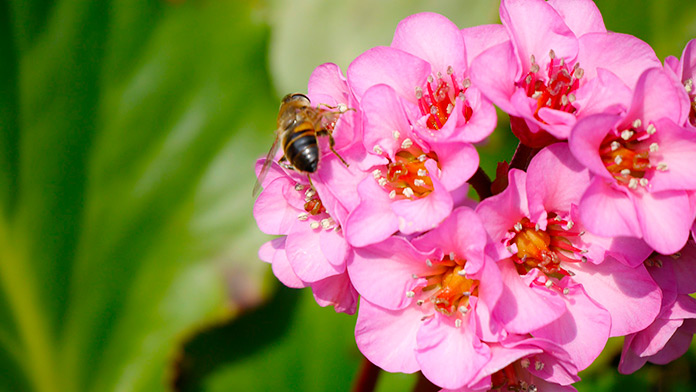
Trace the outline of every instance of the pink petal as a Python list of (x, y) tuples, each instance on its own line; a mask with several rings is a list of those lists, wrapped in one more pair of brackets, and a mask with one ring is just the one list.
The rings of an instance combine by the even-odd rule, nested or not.
[(308, 95), (311, 101), (316, 102), (313, 98), (316, 95), (328, 96), (333, 98), (335, 102), (324, 102), (333, 105), (340, 103), (349, 103), (350, 92), (345, 79), (338, 65), (331, 63), (326, 63), (316, 67), (310, 76), (308, 84)]
[(606, 237), (619, 236), (641, 237), (641, 229), (632, 199), (626, 193), (616, 189), (599, 177), (594, 177), (580, 202), (579, 208), (581, 220), (587, 229), (598, 235)]
[(491, 135), (496, 126), (497, 120), (497, 116), (494, 105), (488, 99), (484, 98), (480, 90), (474, 86), (470, 86), (465, 92), (466, 101), (471, 105), (472, 113), (471, 117), (466, 123), (460, 137), (456, 140), (469, 143), (477, 143), (482, 141), (486, 138)]
[(337, 275), (331, 276), (319, 281), (310, 284), (315, 299), (318, 304), (323, 307), (329, 306), (333, 306), (336, 312), (350, 314), (354, 314), (356, 310), (358, 301), (358, 294), (352, 286), (347, 273), (343, 273)]
[(689, 204), (689, 198), (686, 192), (672, 191), (653, 193), (643, 192), (634, 199), (643, 237), (646, 242), (659, 253), (666, 254), (675, 253), (683, 247), (689, 236), (691, 226), (694, 220), (694, 206)]
[(658, 319), (645, 330), (637, 334), (632, 343), (632, 350), (638, 355), (642, 357), (648, 357), (655, 354), (664, 348), (665, 345), (683, 323), (681, 319), (676, 320), (662, 319)]
[(504, 284), (502, 294), (495, 308), (493, 313), (496, 318), (505, 324), (506, 330), (512, 333), (525, 334), (549, 324), (559, 318), (565, 311), (565, 303), (559, 298), (547, 298), (540, 290), (533, 287), (529, 287), (518, 274), (511, 260), (509, 259), (498, 262)]
[(422, 323), (419, 319), (424, 315), (419, 310), (412, 307), (394, 311), (384, 309), (371, 303), (361, 297), (355, 332), (356, 342), (359, 349), (371, 362), (383, 369), (390, 372), (412, 373), (420, 369), (415, 357), (416, 341), (416, 334)]
[(308, 222), (299, 222), (294, 226), (291, 235), (288, 235), (285, 244), (286, 256), (294, 271), (300, 279), (306, 282), (314, 282), (339, 273), (343, 272), (345, 268), (345, 264), (341, 265), (331, 265), (322, 252), (320, 244), (320, 236), (321, 228), (315, 229), (311, 229)]
[(390, 86), (402, 97), (412, 97), (415, 101), (415, 87), (423, 85), (427, 77), (431, 72), (430, 65), (422, 59), (400, 50), (388, 47), (376, 47), (367, 51), (355, 59), (349, 66), (347, 72), (349, 84), (360, 100), (367, 89), (378, 84), (386, 84)]
[(446, 75), (449, 66), (459, 73), (466, 69), (464, 41), (457, 26), (444, 16), (434, 13), (419, 13), (403, 19), (397, 26), (391, 46), (416, 56), (430, 63), (432, 67), (432, 73)]
[(633, 91), (612, 72), (603, 68), (597, 68), (595, 77), (590, 79), (585, 76), (586, 82), (579, 87), (575, 94), (576, 98), (574, 105), (578, 110), (575, 114), (580, 118), (594, 114), (619, 114), (625, 112), (630, 105), (633, 97)]
[(622, 125), (628, 128), (635, 119), (641, 119), (645, 126), (662, 118), (668, 118), (678, 124), (684, 124), (687, 118), (689, 111), (689, 104), (668, 74), (661, 68), (651, 68), (644, 72), (640, 77), (635, 87), (634, 98), (628, 113), (623, 121)]
[[(677, 125), (669, 119), (661, 119), (654, 124), (657, 130), (653, 138), (649, 140), (658, 144), (659, 148), (657, 152), (650, 154), (651, 165), (655, 167), (660, 163), (667, 164), (667, 170), (663, 171), (656, 170), (650, 181), (651, 187), (649, 188), (651, 192), (657, 192), (665, 190), (696, 189), (696, 133)], [(657, 158), (653, 159), (655, 154)]]
[(479, 165), (479, 157), (477, 151), (471, 144), (457, 143), (444, 143), (440, 144), (433, 144), (433, 149), (437, 152), (439, 164), (441, 168), (441, 174), (439, 179), (442, 184), (447, 190), (451, 191), (460, 187), (475, 173)]
[(530, 58), (533, 54), (541, 69), (545, 71), (549, 62), (549, 51), (554, 50), (557, 59), (575, 60), (578, 50), (578, 43), (576, 37), (553, 8), (543, 0), (502, 0), (500, 8), (500, 14), (501, 20), (508, 30), (523, 67), (522, 73), (529, 71), (531, 64)]
[(542, 149), (530, 162), (527, 172), (526, 186), (531, 220), (539, 223), (539, 218), (546, 212), (570, 212), (572, 204), (577, 205), (590, 180), (590, 172), (573, 157), (566, 143), (557, 143)]
[(398, 220), (391, 208), (391, 200), (386, 192), (377, 183), (374, 178), (368, 177), (363, 180), (358, 186), (361, 202), (349, 215), (346, 223), (343, 229), (346, 240), (352, 245), (357, 247), (364, 246), (384, 240), (398, 230)]
[(593, 33), (582, 36), (579, 40), (580, 48), (578, 58), (581, 67), (585, 70), (584, 77), (590, 80), (594, 78), (598, 69), (603, 68), (612, 72), (624, 83), (630, 88), (634, 87), (642, 73), (648, 69), (662, 66), (653, 50), (648, 44), (631, 35), (610, 32), (608, 33)]
[(467, 64), (471, 64), (476, 57), (483, 52), (488, 49), (509, 40), (510, 38), (505, 27), (499, 24), (491, 24), (489, 25), (481, 25), (462, 29), (461, 32), (465, 44), (466, 50)]
[(681, 81), (685, 81), (690, 78), (696, 76), (696, 39), (693, 39), (688, 42), (683, 51), (681, 57), (679, 66), (680, 74), (679, 74)]
[[(323, 156), (321, 161), (319, 170), (313, 175), (313, 184), (324, 205), (334, 219), (341, 223), (345, 221), (349, 212), (356, 208), (360, 201), (359, 193), (355, 191), (360, 183), (368, 174), (360, 170), (358, 164), (350, 163), (347, 168), (334, 154)], [(345, 159), (350, 159), (350, 156), (342, 154)]]
[(688, 350), (694, 335), (693, 331), (683, 327), (687, 324), (695, 320), (685, 320), (681, 328), (677, 329), (661, 351), (652, 356), (649, 360), (652, 363), (660, 365), (664, 365), (684, 355)]
[(259, 258), (267, 262), (271, 262), (272, 266), (272, 270), (277, 279), (285, 285), (292, 288), (303, 288), (307, 286), (307, 284), (301, 281), (294, 272), (286, 256), (285, 249), (284, 250), (286, 237), (280, 237), (263, 244), (259, 251)]
[(497, 106), (512, 116), (519, 116), (519, 114), (514, 108), (510, 101), (510, 98), (516, 90), (515, 86), (517, 75), (522, 75), (514, 49), (510, 41), (506, 41), (485, 51), (474, 60), (470, 67), (470, 74), (472, 83), (491, 101)]
[(580, 37), (586, 34), (596, 32), (606, 32), (606, 30), (601, 13), (593, 1), (587, 0), (566, 1), (560, 0), (549, 0), (548, 4), (556, 10), (562, 18), (565, 23), (573, 32), (575, 36)]
[(408, 241), (400, 237), (392, 237), (380, 243), (362, 248), (355, 249), (353, 258), (348, 265), (348, 272), (357, 291), (365, 298), (375, 304), (385, 308), (395, 310), (402, 309), (414, 301), (406, 294), (422, 283), (419, 279), (414, 279), (412, 275), (425, 276), (432, 274), (432, 270), (427, 266), (426, 260), (431, 254), (418, 252)]
[(440, 387), (452, 389), (462, 387), (474, 377), (477, 371), (484, 366), (491, 356), (488, 346), (484, 344), (467, 328), (468, 322), (464, 322), (459, 328), (455, 327), (453, 320), (444, 316), (436, 315), (423, 323), (417, 334), (417, 341), (416, 358), (426, 378)]
[[(611, 319), (609, 313), (592, 301), (580, 285), (568, 287), (571, 293), (561, 296), (567, 303), (566, 312), (554, 322), (533, 332), (533, 336), (548, 339), (558, 344), (569, 353), (578, 370), (582, 370), (591, 364), (601, 352), (607, 342), (611, 325)], [(551, 295), (551, 291), (546, 291), (546, 295)]]
[(368, 151), (372, 150), (374, 146), (379, 146), (389, 157), (393, 159), (396, 152), (400, 147), (402, 139), (397, 139), (393, 136), (395, 131), (400, 133), (408, 137), (410, 132), (410, 125), (408, 122), (402, 106), (398, 99), (394, 90), (388, 85), (381, 84), (372, 87), (367, 90), (363, 96), (362, 105), (364, 112), (364, 131), (365, 133), (363, 142), (365, 147)]
[(345, 271), (346, 260), (350, 247), (342, 235), (337, 231), (333, 229), (319, 231), (319, 236), (320, 248), (322, 253), (328, 262), (337, 270)]
[(292, 185), (288, 178), (279, 177), (266, 186), (259, 196), (253, 208), (254, 217), (260, 230), (265, 233), (274, 235), (287, 234), (290, 229), (298, 220), (298, 215), (302, 212), (289, 204), (285, 196), (288, 192)]
[[(577, 118), (575, 114), (546, 107), (541, 107), (538, 112), (539, 117), (542, 121), (539, 125), (541, 126), (549, 133), (559, 140), (567, 139), (573, 126), (575, 125)], [(533, 116), (528, 120), (537, 121)]]
[(476, 210), (487, 231), (495, 243), (503, 239), (508, 231), (522, 218), (529, 216), (525, 182), (526, 178), (526, 173), (516, 169), (511, 169), (508, 173), (508, 187), (501, 193), (488, 198), (480, 202)]
[(684, 248), (679, 252), (680, 256), (672, 265), (675, 272), (677, 289), (678, 293), (683, 294), (688, 294), (696, 292), (696, 246), (693, 241), (688, 241)]
[(611, 325), (610, 336), (622, 336), (642, 330), (652, 323), (660, 310), (662, 296), (660, 290), (644, 267), (631, 268), (608, 256), (601, 264), (595, 265), (588, 263), (572, 263), (564, 264), (565, 269), (574, 272), (573, 281), (582, 284), (585, 290), (590, 297), (608, 311), (611, 316)]

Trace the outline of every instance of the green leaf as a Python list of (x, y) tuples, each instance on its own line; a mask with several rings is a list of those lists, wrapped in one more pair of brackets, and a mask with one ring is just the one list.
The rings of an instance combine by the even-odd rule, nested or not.
[[(265, 50), (269, 30), (258, 18), (258, 9), (242, 2), (192, 2), (124, 1), (29, 3), (19, 1), (1, 4), (0, 68), (3, 88), (0, 110), (0, 363), (13, 377), (0, 374), (0, 390), (71, 391), (146, 391), (167, 390), (168, 365), (186, 331), (229, 315), (236, 306), (259, 295), (262, 266), (255, 254), (263, 239), (250, 216), (253, 162), (270, 144), (277, 105), (267, 76)], [(248, 287), (229, 287), (230, 276)]]

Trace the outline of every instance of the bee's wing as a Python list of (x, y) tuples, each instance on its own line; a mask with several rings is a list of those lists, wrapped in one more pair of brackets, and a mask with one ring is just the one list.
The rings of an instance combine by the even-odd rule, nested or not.
[(262, 167), (258, 175), (257, 180), (253, 189), (252, 196), (254, 199), (258, 195), (261, 189), (261, 185), (267, 174), (274, 159), (280, 145), (279, 138), (277, 135), (266, 157)]

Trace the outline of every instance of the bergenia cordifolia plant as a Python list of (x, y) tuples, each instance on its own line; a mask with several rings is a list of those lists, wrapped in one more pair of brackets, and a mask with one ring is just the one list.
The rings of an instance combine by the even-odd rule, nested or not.
[[(517, 391), (572, 390), (580, 372), (595, 361), (610, 337), (625, 336), (619, 371), (630, 374), (648, 362), (664, 364), (684, 354), (696, 329), (696, 244), (694, 240), (696, 208), (696, 40), (688, 43), (680, 58), (668, 57), (663, 65), (648, 44), (633, 36), (607, 31), (600, 12), (591, 0), (502, 0), (500, 10), (501, 24), (460, 28), (442, 15), (421, 12), (398, 23), (391, 45), (368, 50), (351, 63), (345, 74), (334, 64), (319, 65), (310, 78), (307, 95), (316, 109), (341, 111), (337, 121), (319, 125), (333, 134), (334, 145), (319, 135), (320, 160), (317, 171), (309, 174), (292, 169), (274, 157), (253, 213), (262, 232), (279, 236), (262, 246), (259, 255), (284, 285), (311, 288), (318, 304), (357, 316), (355, 336), (358, 349), (376, 366), (389, 372), (420, 373), (427, 381), (446, 391), (512, 390)], [(514, 157), (499, 165), (494, 182), (481, 170), (476, 145), (492, 134), (498, 122), (494, 105), (510, 116), (512, 132), (521, 140)], [(356, 387), (369, 390), (370, 381)]]

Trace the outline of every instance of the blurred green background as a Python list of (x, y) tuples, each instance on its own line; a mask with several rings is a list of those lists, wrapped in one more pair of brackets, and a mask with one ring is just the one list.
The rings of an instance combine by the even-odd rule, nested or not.
[[(309, 291), (281, 288), (255, 253), (267, 237), (257, 230), (251, 214), (254, 160), (266, 152), (272, 141), (279, 98), (289, 91), (304, 91), (312, 69), (323, 62), (335, 62), (344, 69), (359, 53), (375, 45), (388, 45), (398, 20), (418, 11), (442, 12), (461, 27), (497, 22), (498, 1), (406, 0), (333, 2), (314, 0), (273, 1), (176, 0), (138, 1), (4, 1), (0, 1), (0, 352), (0, 391), (126, 391), (349, 390), (361, 360), (352, 336), (354, 317), (316, 306)], [(597, 1), (609, 29), (636, 35), (653, 45), (659, 57), (679, 54), (688, 40), (696, 36), (696, 4), (676, 0)], [(605, 354), (584, 375), (579, 390), (692, 390), (695, 384), (694, 350), (670, 366), (649, 366), (632, 376), (619, 376), (615, 369), (620, 340), (610, 342)], [(509, 159), (515, 146), (503, 118), (499, 130), (481, 150), (485, 170), (492, 174), (497, 160)], [(381, 374), (379, 391), (410, 390), (416, 376)]]

